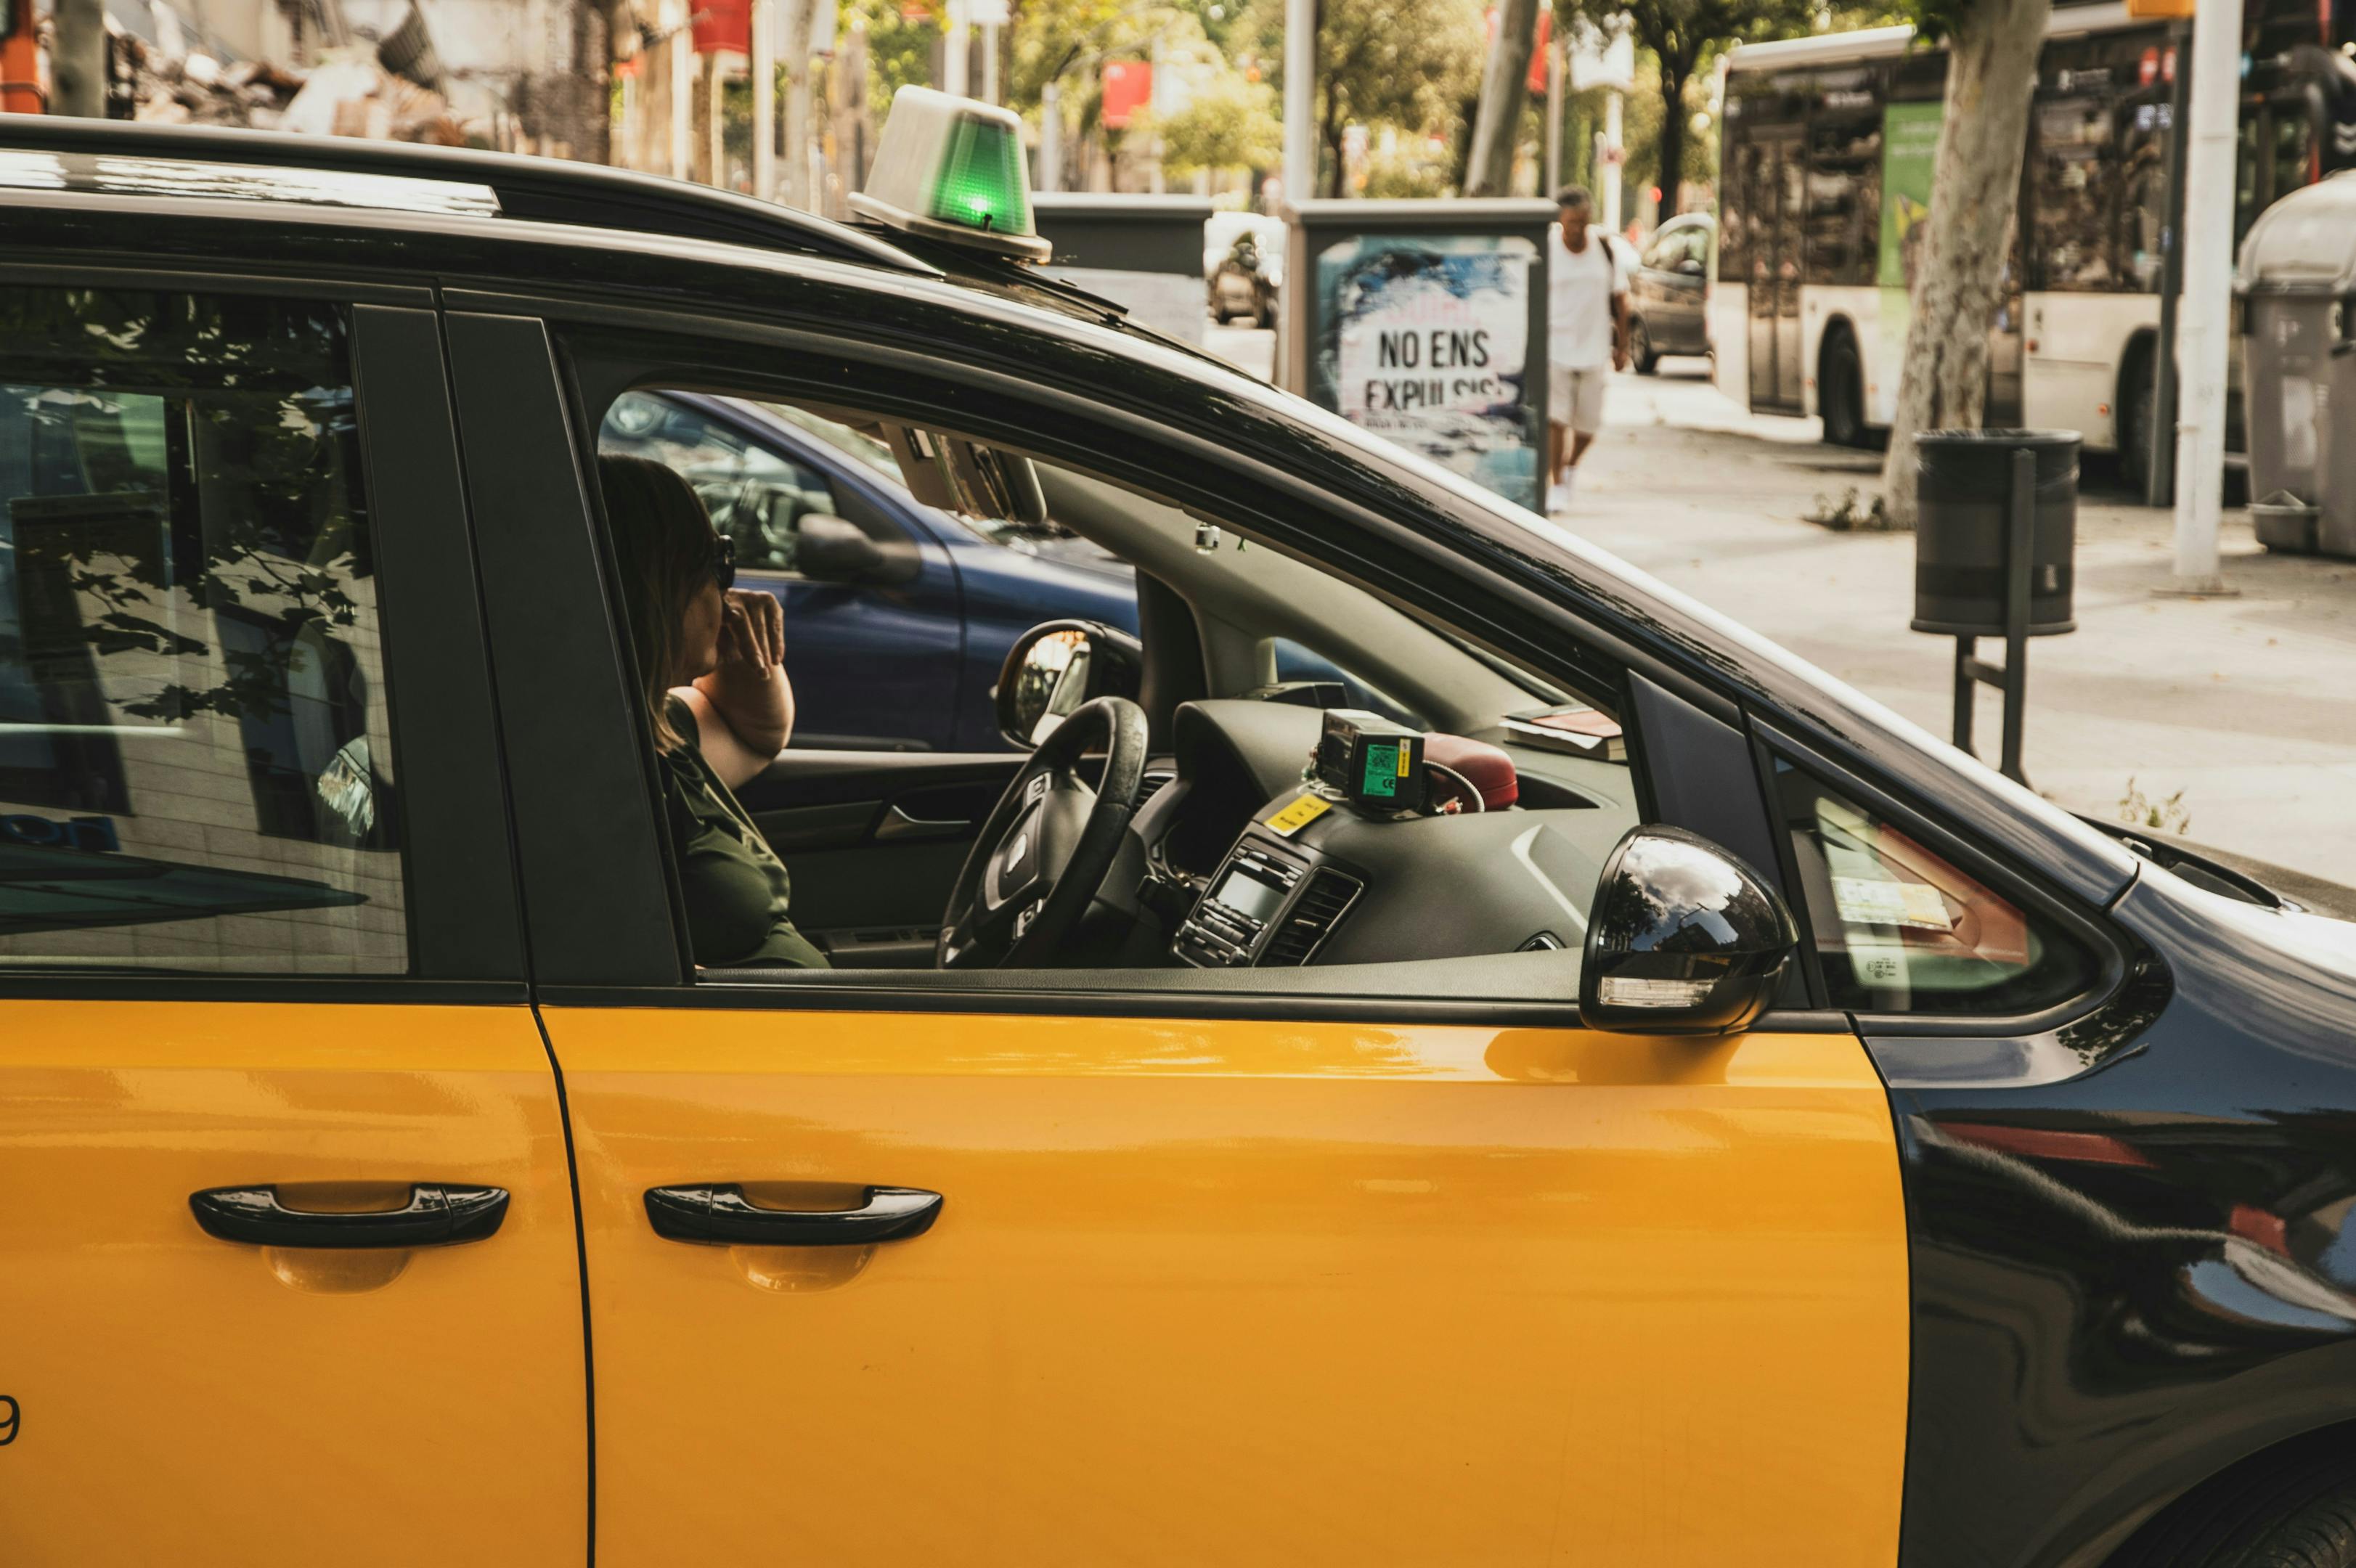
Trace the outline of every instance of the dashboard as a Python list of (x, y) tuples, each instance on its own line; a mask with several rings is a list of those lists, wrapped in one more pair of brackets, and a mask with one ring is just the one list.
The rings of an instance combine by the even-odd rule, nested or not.
[(1178, 912), (1165, 960), (1202, 968), (1272, 967), (1390, 962), (1580, 947), (1590, 902), (1605, 859), (1639, 816), (1625, 763), (1561, 755), (1491, 736), (1515, 763), (1521, 801), (1509, 808), (1394, 817), (1364, 816), (1316, 795), (1301, 780), (1322, 725), (1320, 710), (1290, 703), (1236, 699), (1188, 702), (1176, 710), (1173, 752), (1135, 823), (1162, 908)]

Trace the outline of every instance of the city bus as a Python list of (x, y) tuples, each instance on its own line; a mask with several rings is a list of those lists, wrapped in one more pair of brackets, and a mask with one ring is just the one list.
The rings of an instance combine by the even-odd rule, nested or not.
[[(1869, 445), (1894, 420), (1912, 277), (1925, 240), (1946, 65), (1944, 49), (1914, 47), (1911, 27), (1889, 27), (1737, 48), (1725, 75), (1719, 253), (1709, 311), (1719, 387), (1756, 411), (1821, 416), (1828, 442)], [(2171, 156), (2175, 49), (2168, 25), (2129, 17), (2123, 4), (2056, 5), (2039, 61), (2010, 261), (1991, 336), (1986, 424), (2076, 429), (2089, 451), (2116, 453), (2133, 483), (2147, 473)], [(2348, 31), (2327, 0), (2247, 0), (2235, 219), (2235, 242), (2259, 211), (2285, 192), (2356, 162), (2356, 65), (2335, 45)]]

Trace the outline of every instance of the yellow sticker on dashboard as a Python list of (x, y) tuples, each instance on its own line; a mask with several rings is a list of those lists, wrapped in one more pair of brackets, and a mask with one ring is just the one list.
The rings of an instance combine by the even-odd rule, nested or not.
[(1330, 803), (1315, 794), (1309, 794), (1301, 796), (1269, 817), (1267, 825), (1280, 837), (1290, 837), (1330, 809)]

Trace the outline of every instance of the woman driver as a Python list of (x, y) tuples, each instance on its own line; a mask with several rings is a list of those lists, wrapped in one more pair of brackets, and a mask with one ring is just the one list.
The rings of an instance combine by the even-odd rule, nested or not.
[(788, 916), (789, 874), (732, 792), (758, 774), (787, 742), (794, 718), (794, 699), (782, 663), (782, 610), (767, 592), (734, 590), (734, 542), (716, 533), (705, 507), (685, 479), (659, 463), (609, 454), (599, 458), (600, 477), (621, 575), (626, 617), (645, 694), (695, 964), (703, 968), (827, 967), (827, 958), (796, 931)]

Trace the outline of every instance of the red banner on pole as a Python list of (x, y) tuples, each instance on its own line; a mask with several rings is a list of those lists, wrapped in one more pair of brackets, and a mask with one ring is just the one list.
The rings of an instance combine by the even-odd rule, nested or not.
[(696, 0), (697, 8), (691, 25), (693, 51), (701, 54), (731, 51), (750, 55), (750, 0)]
[(1151, 104), (1152, 94), (1152, 64), (1141, 61), (1114, 61), (1104, 64), (1102, 80), (1102, 123), (1110, 129), (1125, 129), (1137, 111)]

